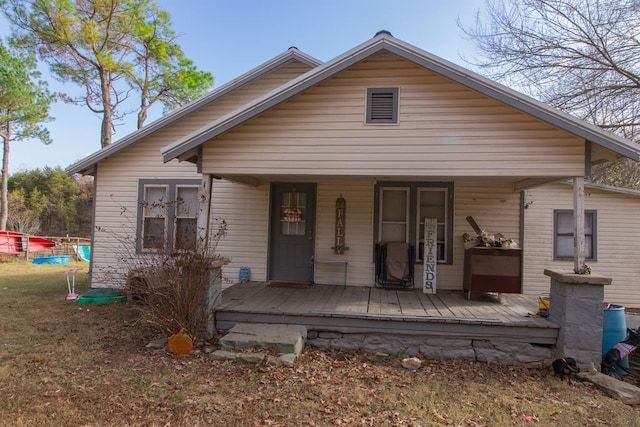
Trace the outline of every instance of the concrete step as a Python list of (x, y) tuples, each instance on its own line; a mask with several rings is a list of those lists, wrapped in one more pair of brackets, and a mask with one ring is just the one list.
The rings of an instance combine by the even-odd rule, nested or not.
[(306, 342), (307, 336), (307, 331), (306, 327), (298, 325), (278, 324), (258, 324), (238, 323), (230, 329), (228, 333), (220, 340), (220, 344), (223, 350), (230, 351), (240, 351), (250, 349), (259, 349), (274, 350), (281, 354), (295, 354), (297, 357), (302, 351)]

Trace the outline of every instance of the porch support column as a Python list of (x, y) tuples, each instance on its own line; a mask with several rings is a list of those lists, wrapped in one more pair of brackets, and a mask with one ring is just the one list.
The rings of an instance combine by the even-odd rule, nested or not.
[(604, 286), (611, 284), (613, 279), (595, 274), (579, 274), (569, 271), (557, 271), (545, 269), (544, 274), (551, 278), (549, 316), (549, 320), (560, 326), (554, 357), (574, 357), (582, 370), (590, 368), (592, 363), (599, 369), (602, 354)]
[[(207, 282), (205, 294), (202, 303), (201, 309), (205, 311), (206, 321), (206, 330), (204, 336), (208, 339), (213, 337), (216, 333), (215, 320), (215, 311), (222, 301), (222, 268), (227, 262), (220, 259), (212, 259), (205, 278)], [(198, 194), (199, 208), (197, 219), (197, 225), (196, 248), (199, 254), (209, 257), (215, 255), (210, 252), (209, 242), (210, 228), (211, 204), (212, 184), (213, 176), (209, 174), (203, 174)]]
[(585, 239), (584, 188), (584, 177), (574, 177), (574, 210), (573, 208), (574, 216), (574, 272), (578, 274), (586, 274), (585, 261)]
[(210, 219), (211, 207), (212, 175), (208, 174), (203, 174), (198, 194), (199, 204), (199, 210), (197, 218), (197, 236), (196, 243), (198, 252), (201, 253), (208, 254), (209, 246)]

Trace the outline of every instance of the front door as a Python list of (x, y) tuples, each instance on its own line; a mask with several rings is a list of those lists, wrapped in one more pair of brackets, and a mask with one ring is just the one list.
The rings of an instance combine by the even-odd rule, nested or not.
[(312, 266), (311, 261), (314, 253), (315, 231), (316, 183), (272, 183), (271, 190), (271, 214), (269, 264), (269, 277), (272, 280), (312, 282)]

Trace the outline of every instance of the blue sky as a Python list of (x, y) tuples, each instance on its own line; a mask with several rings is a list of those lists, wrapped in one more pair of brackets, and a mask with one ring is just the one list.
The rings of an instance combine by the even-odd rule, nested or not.
[[(159, 5), (171, 14), (174, 31), (181, 35), (178, 41), (187, 55), (201, 69), (213, 73), (216, 88), (294, 46), (321, 61), (328, 61), (374, 36), (377, 31), (384, 29), (400, 39), (441, 57), (462, 65), (461, 55), (473, 56), (473, 46), (455, 23), (458, 18), (468, 25), (474, 21), (476, 12), (484, 6), (484, 0), (282, 0), (158, 0)], [(57, 102), (50, 113), (56, 120), (47, 124), (54, 142), (47, 147), (38, 141), (22, 141), (11, 144), (10, 163), (10, 174), (20, 170), (59, 166), (63, 168), (100, 149), (100, 118), (84, 107)], [(43, 77), (50, 82), (50, 88), (56, 92), (79, 93), (78, 88), (69, 84), (64, 85), (50, 78), (47, 67), (42, 67)], [(135, 130), (135, 113), (125, 119), (126, 123), (117, 127), (113, 139), (114, 143)], [(155, 107), (150, 114), (147, 124), (161, 116), (161, 107)], [(0, 21), (0, 35), (5, 37), (9, 34), (5, 21)]]

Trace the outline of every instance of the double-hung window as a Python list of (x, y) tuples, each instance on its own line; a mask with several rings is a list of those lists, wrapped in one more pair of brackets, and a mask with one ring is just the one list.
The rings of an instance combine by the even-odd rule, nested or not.
[[(574, 217), (573, 210), (554, 210), (554, 259), (572, 259), (574, 256)], [(585, 238), (585, 258), (589, 260), (597, 260), (596, 234), (597, 226), (597, 215), (595, 210), (587, 210), (584, 212), (585, 218), (584, 220), (585, 224), (584, 228)]]
[(199, 207), (198, 198), (198, 190), (200, 182), (196, 180), (140, 180), (138, 195), (138, 236), (136, 247), (138, 252), (150, 251), (171, 252), (175, 250), (185, 250), (195, 248), (197, 233), (197, 216)]
[(453, 183), (380, 182), (375, 185), (376, 204), (374, 238), (376, 242), (406, 242), (412, 244), (416, 249), (416, 261), (422, 261), (424, 256), (424, 232), (425, 218), (435, 218), (437, 226), (437, 259), (439, 263), (451, 263), (453, 252)]

